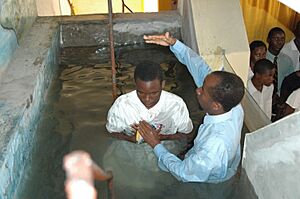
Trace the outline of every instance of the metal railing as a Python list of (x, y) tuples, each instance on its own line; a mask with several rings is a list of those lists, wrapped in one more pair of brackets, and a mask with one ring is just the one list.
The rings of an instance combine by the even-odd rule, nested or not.
[(112, 4), (111, 0), (108, 0), (108, 8), (109, 14), (108, 12), (109, 18), (109, 38), (110, 46), (111, 56), (111, 60), (112, 68), (111, 66), (112, 72), (112, 93), (113, 99), (116, 99), (117, 97), (116, 77), (116, 66), (115, 59), (114, 46), (113, 29), (113, 15)]
[(71, 12), (71, 16), (75, 16), (75, 12), (74, 7), (71, 1), (72, 0), (67, 0), (68, 3), (70, 7)]
[(125, 8), (128, 8), (126, 9), (132, 13), (134, 12), (125, 4), (124, 0), (122, 0), (122, 13), (126, 12), (125, 11)]

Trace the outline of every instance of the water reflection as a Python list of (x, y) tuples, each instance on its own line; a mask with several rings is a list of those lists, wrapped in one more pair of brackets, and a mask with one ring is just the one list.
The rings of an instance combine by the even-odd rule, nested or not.
[(168, 173), (161, 171), (157, 166), (157, 160), (150, 147), (144, 144), (138, 145), (124, 141), (116, 140), (109, 147), (103, 158), (103, 163), (105, 168), (113, 171), (114, 175), (115, 194), (117, 199), (138, 198), (148, 199), (155, 198), (191, 198), (214, 199), (251, 199), (256, 198), (255, 194), (244, 172), (235, 176), (231, 179), (225, 182), (217, 184), (199, 183), (187, 183), (179, 182), (172, 176)]
[(124, 141), (116, 140), (109, 146), (103, 158), (103, 164), (104, 168), (108, 169), (113, 171), (114, 177), (114, 182), (115, 188), (116, 198), (151, 198), (155, 196), (162, 198), (161, 192), (165, 187), (170, 185), (176, 181), (173, 177), (164, 172), (161, 172), (157, 165), (157, 160), (154, 154), (152, 149), (146, 144), (136, 144)]

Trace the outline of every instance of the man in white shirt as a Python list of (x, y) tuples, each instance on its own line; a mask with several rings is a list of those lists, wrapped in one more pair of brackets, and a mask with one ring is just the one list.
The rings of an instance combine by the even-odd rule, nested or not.
[(296, 71), (300, 69), (300, 22), (299, 20), (294, 31), (295, 38), (293, 39), (289, 42), (285, 44), (281, 51), (285, 54), (290, 57), (293, 63), (294, 71)]
[(269, 119), (271, 119), (272, 113), (272, 97), (274, 88), (273, 83), (274, 78), (275, 68), (274, 64), (270, 61), (266, 59), (261, 59), (256, 62), (254, 66), (254, 76), (250, 79), (248, 80), (247, 87), (248, 91), (257, 103), (261, 109), (266, 115)]
[(136, 85), (136, 90), (120, 96), (114, 103), (108, 112), (106, 128), (113, 137), (133, 142), (140, 142), (141, 140), (136, 133), (137, 133), (138, 123), (143, 120), (150, 124), (155, 131), (160, 135), (160, 140), (169, 140), (186, 138), (186, 134), (190, 133), (193, 128), (192, 122), (189, 116), (189, 112), (186, 105), (183, 100), (183, 99), (176, 95), (162, 90), (164, 86), (163, 73), (159, 64), (150, 61), (146, 61), (137, 65), (134, 73), (134, 77)]

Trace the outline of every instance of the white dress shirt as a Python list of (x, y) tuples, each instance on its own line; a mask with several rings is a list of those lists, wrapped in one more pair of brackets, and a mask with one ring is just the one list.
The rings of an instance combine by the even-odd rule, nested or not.
[(160, 98), (158, 102), (153, 108), (147, 109), (137, 96), (136, 90), (134, 90), (117, 98), (108, 113), (106, 127), (110, 133), (114, 132), (123, 133), (130, 135), (133, 133), (134, 129), (131, 128), (131, 125), (135, 124), (142, 120), (144, 120), (152, 125), (155, 129), (161, 128), (160, 134), (174, 134), (178, 132), (183, 133), (190, 133), (193, 128), (192, 122), (189, 116), (189, 112), (185, 103), (182, 98), (172, 93), (166, 91), (162, 91)]
[(267, 116), (270, 120), (271, 119), (272, 113), (272, 96), (274, 88), (274, 85), (267, 86), (263, 85), (262, 91), (258, 91), (254, 86), (251, 80), (252, 79), (249, 79), (247, 85), (248, 92), (249, 92), (261, 109)]
[(251, 68), (249, 66), (248, 73), (248, 80), (250, 80), (254, 75), (254, 74)]
[(300, 69), (300, 53), (296, 46), (294, 42), (294, 39), (291, 40), (291, 41), (285, 44), (281, 51), (283, 53), (290, 57), (293, 63), (294, 71), (296, 71)]
[(295, 112), (300, 110), (300, 88), (296, 90), (288, 97), (288, 98), (286, 102), (288, 105), (295, 109)]

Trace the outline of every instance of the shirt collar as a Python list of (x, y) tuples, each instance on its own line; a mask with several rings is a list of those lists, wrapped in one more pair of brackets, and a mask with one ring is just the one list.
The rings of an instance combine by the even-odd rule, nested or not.
[(204, 122), (202, 123), (206, 124), (210, 124), (219, 123), (230, 119), (232, 115), (232, 110), (231, 110), (227, 112), (219, 115), (212, 115), (206, 114), (205, 118), (204, 116)]
[[(270, 59), (268, 60), (273, 61), (276, 56), (272, 54), (268, 49), (267, 51), (267, 59)], [(281, 50), (277, 56), (278, 59), (277, 60), (278, 62), (279, 57), (281, 57), (282, 52)], [(271, 59), (273, 60), (270, 60)]]
[[(268, 57), (273, 60), (275, 56), (274, 54), (273, 56), (272, 52), (271, 54), (269, 50), (267, 50), (267, 57)], [(277, 54), (277, 56), (278, 56), (278, 55)]]

